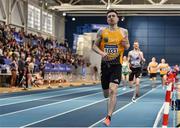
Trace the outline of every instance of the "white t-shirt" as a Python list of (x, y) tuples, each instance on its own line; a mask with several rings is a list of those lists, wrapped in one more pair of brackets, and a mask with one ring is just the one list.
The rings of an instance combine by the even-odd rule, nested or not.
[(141, 59), (142, 52), (140, 51), (133, 50), (129, 52), (130, 59), (130, 63), (133, 68), (137, 68), (142, 66), (141, 65), (142, 57)]

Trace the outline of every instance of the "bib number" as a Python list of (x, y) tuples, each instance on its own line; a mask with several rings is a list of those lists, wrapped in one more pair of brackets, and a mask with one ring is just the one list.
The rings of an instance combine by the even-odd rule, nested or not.
[(105, 45), (104, 52), (106, 52), (108, 54), (117, 54), (118, 53), (118, 49), (117, 45)]

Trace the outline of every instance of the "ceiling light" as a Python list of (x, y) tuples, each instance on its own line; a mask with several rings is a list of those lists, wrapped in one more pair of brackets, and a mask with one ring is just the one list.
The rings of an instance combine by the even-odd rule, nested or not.
[(64, 11), (62, 15), (65, 16), (66, 16), (66, 13)]
[(121, 18), (121, 21), (124, 21), (125, 19), (125, 17), (123, 15)]
[(75, 21), (76, 20), (74, 16), (72, 19), (72, 21)]

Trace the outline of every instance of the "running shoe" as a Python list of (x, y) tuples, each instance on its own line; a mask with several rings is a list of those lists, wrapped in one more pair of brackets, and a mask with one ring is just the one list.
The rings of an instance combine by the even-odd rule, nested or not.
[(106, 116), (106, 117), (103, 123), (107, 126), (110, 126), (110, 122), (111, 122), (110, 116)]
[(134, 96), (132, 99), (133, 104), (134, 103), (136, 102), (136, 98)]

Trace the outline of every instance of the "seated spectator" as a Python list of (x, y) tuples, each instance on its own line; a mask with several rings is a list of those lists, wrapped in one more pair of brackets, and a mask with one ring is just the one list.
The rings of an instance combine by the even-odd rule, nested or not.
[(33, 86), (35, 86), (39, 87), (39, 85), (43, 85), (44, 83), (43, 77), (40, 75), (43, 73), (40, 72), (38, 73), (37, 73), (32, 76), (32, 80)]

